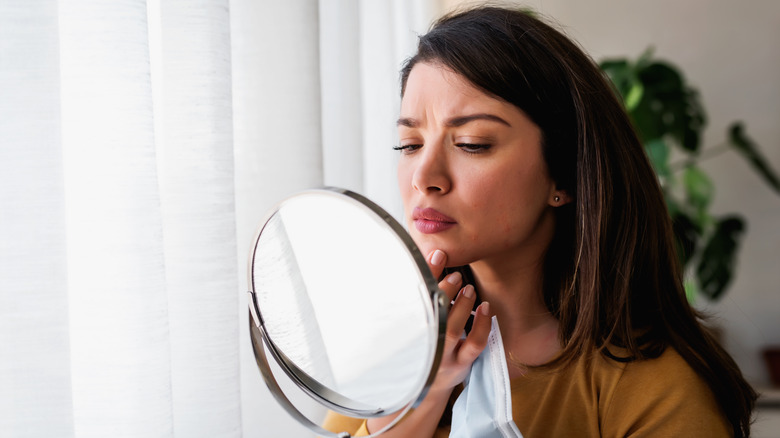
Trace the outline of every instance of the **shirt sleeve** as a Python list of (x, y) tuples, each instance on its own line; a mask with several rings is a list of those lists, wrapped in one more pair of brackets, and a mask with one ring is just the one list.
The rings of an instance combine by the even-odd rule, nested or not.
[(368, 436), (369, 434), (367, 428), (367, 420), (363, 419), (344, 416), (331, 411), (329, 411), (323, 423), (323, 428), (335, 433), (342, 432), (349, 432), (351, 436), (355, 437)]
[(603, 437), (687, 437), (691, 436), (724, 437), (732, 437), (732, 429), (719, 407), (712, 392), (706, 383), (673, 348), (668, 348), (659, 358), (632, 362), (627, 365), (613, 394), (601, 426)]
[[(326, 416), (324, 423), (324, 428), (335, 433), (347, 431), (353, 437), (362, 437), (369, 436), (370, 434), (367, 428), (367, 420), (363, 419), (347, 417), (330, 411)], [(449, 426), (440, 427), (436, 431), (433, 438), (448, 438), (450, 430)]]

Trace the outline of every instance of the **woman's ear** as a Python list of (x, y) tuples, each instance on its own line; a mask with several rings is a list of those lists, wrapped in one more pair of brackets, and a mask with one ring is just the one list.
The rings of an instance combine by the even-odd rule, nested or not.
[(549, 199), (549, 204), (554, 207), (559, 207), (569, 203), (573, 201), (573, 198), (564, 190), (556, 189), (552, 194), (550, 201)]

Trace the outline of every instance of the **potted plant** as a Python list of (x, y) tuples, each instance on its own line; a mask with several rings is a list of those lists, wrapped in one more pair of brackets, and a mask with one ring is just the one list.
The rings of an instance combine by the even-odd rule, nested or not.
[(653, 49), (649, 49), (635, 61), (624, 59), (607, 59), (599, 65), (609, 77), (622, 98), (659, 179), (673, 223), (681, 265), (687, 274), (686, 291), (691, 302), (699, 293), (715, 301), (720, 298), (731, 281), (740, 240), (745, 229), (745, 219), (737, 213), (720, 216), (713, 215), (709, 210), (715, 189), (712, 180), (699, 165), (703, 160), (731, 151), (748, 160), (759, 176), (780, 195), (780, 179), (764, 158), (756, 145), (748, 136), (741, 122), (734, 122), (729, 126), (724, 144), (704, 149), (701, 143), (702, 133), (707, 119), (697, 91), (686, 82), (678, 67), (667, 61), (653, 59)]
[[(609, 77), (622, 98), (659, 179), (672, 220), (678, 246), (678, 255), (686, 277), (685, 287), (688, 298), (692, 303), (700, 293), (713, 301), (722, 297), (734, 275), (734, 268), (741, 238), (745, 231), (745, 219), (737, 213), (716, 216), (709, 210), (715, 189), (713, 182), (698, 164), (717, 155), (732, 151), (747, 160), (756, 172), (771, 188), (780, 194), (780, 179), (761, 154), (756, 144), (749, 138), (741, 122), (733, 122), (728, 128), (724, 144), (703, 149), (701, 142), (702, 134), (707, 118), (696, 89), (687, 84), (679, 68), (668, 61), (653, 59), (653, 49), (648, 49), (635, 61), (624, 59), (607, 59), (599, 65)], [(763, 352), (774, 385), (780, 386), (780, 347), (770, 347)]]

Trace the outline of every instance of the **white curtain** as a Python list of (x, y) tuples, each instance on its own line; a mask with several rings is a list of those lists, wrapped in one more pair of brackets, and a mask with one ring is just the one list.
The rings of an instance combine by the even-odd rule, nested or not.
[(433, 15), (432, 1), (397, 0), (382, 2), (296, 0), (288, 2), (245, 0), (0, 0), (0, 437), (138, 437), (309, 436), (275, 405), (254, 364), (246, 330), (246, 256), (255, 228), (271, 205), (295, 191), (324, 184), (342, 186), (365, 194), (397, 215), (401, 212), (395, 185), (394, 123), (398, 109), (398, 68)]

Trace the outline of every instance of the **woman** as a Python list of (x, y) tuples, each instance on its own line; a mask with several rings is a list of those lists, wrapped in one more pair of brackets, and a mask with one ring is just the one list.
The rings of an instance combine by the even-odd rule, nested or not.
[[(402, 69), (402, 106), (398, 122), (400, 159), (398, 177), (410, 233), (427, 258), (434, 275), (457, 268), (442, 278), (439, 286), (455, 299), (449, 315), (444, 357), (433, 386), (420, 406), (385, 436), (414, 437), (447, 436), (447, 414), (458, 387), (485, 346), (490, 328), (490, 317), (495, 315), (500, 326), (512, 387), (513, 420), (524, 436), (748, 436), (751, 413), (756, 396), (731, 358), (701, 326), (685, 297), (668, 214), (654, 173), (619, 101), (596, 65), (578, 47), (560, 33), (523, 11), (483, 7), (443, 17), (420, 40), (417, 53)], [(481, 300), (467, 337), (461, 337), (472, 307)], [(369, 419), (363, 431), (376, 431), (390, 420)]]

